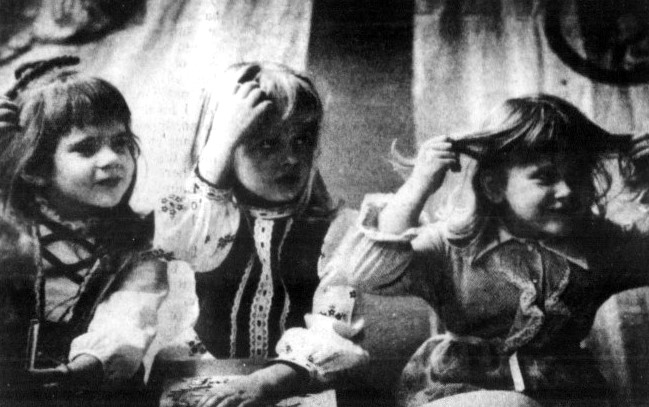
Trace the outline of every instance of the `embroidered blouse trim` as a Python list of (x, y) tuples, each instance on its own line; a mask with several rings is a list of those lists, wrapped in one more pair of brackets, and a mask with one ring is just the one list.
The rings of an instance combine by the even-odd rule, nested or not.
[[(281, 279), (283, 290), (284, 288), (285, 298), (284, 305), (280, 319), (280, 325), (281, 335), (283, 335), (286, 330), (286, 323), (290, 309), (290, 299), (289, 294), (283, 279)], [(281, 263), (283, 246), (287, 236), (290, 231), (293, 224), (293, 220), (291, 217), (287, 222), (285, 230), (281, 241), (279, 246), (278, 253), (278, 263)]]
[(241, 281), (238, 288), (233, 304), (230, 317), (231, 330), (230, 335), (230, 358), (235, 358), (236, 356), (237, 322), (237, 318), (239, 311), (244, 290), (246, 286), (255, 262), (255, 256), (253, 252), (247, 264)]

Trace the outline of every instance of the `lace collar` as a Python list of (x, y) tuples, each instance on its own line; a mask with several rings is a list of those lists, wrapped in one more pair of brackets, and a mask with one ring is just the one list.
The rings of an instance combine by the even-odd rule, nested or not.
[(294, 203), (277, 207), (269, 208), (263, 208), (239, 203), (239, 206), (252, 216), (254, 218), (271, 220), (285, 218), (293, 216), (297, 211), (298, 205)]

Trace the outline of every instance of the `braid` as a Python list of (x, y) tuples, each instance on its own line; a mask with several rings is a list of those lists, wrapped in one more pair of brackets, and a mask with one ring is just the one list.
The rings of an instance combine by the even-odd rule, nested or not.
[(74, 56), (65, 55), (45, 60), (41, 60), (25, 63), (16, 69), (15, 74), (17, 81), (5, 94), (9, 99), (14, 99), (20, 91), (26, 88), (28, 84), (41, 77), (48, 72), (54, 69), (69, 66), (73, 66), (79, 64), (80, 60), (78, 57)]

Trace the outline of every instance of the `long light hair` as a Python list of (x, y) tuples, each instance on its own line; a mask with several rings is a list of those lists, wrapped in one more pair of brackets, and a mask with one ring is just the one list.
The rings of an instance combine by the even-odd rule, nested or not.
[[(463, 170), (463, 178), (449, 196), (447, 202), (436, 215), (446, 221), (449, 239), (465, 240), (474, 237), (486, 216), (497, 215), (495, 206), (487, 197), (479, 180), (488, 172), (498, 172), (512, 165), (529, 164), (543, 156), (554, 156), (563, 155), (570, 158), (580, 172), (579, 177), (591, 177), (587, 194), (590, 203), (602, 213), (604, 199), (612, 184), (612, 175), (604, 162), (604, 158), (616, 156), (619, 160), (621, 170), (627, 171), (625, 152), (628, 148), (630, 136), (615, 137), (589, 119), (573, 105), (555, 96), (543, 94), (508, 99), (489, 114), (479, 132), (463, 135), (453, 139), (454, 149), (471, 158)], [(400, 156), (393, 147), (393, 162), (402, 167), (412, 166), (413, 160)]]
[[(302, 131), (315, 140), (313, 155), (315, 160), (319, 152), (320, 130), (324, 113), (322, 100), (312, 80), (305, 74), (281, 64), (269, 62), (245, 62), (232, 65), (225, 70), (221, 78), (203, 94), (202, 101), (191, 153), (192, 162), (197, 162), (199, 153), (209, 137), (218, 137), (218, 134), (212, 134), (212, 123), (224, 91), (231, 92), (235, 85), (255, 80), (267, 99), (272, 102), (276, 116), (276, 124), (299, 123)], [(313, 162), (311, 175), (298, 204), (301, 215), (309, 217), (327, 217), (334, 213), (337, 206), (332, 203), (322, 179)]]

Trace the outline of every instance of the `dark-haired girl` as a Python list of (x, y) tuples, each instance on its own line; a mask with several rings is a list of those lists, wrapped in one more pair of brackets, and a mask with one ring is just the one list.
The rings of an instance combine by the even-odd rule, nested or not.
[[(647, 137), (614, 137), (590, 121), (574, 106), (554, 96), (539, 95), (510, 99), (492, 113), (482, 133), (463, 137), (434, 137), (421, 146), (410, 177), (394, 196), (369, 196), (363, 205), (360, 227), (347, 237), (331, 266), (328, 283), (346, 282), (367, 290), (393, 285), (423, 298), (432, 305), (446, 328), (445, 334), (429, 338), (412, 357), (403, 374), (398, 403), (403, 406), (438, 405), (593, 405), (606, 401), (608, 391), (595, 359), (579, 345), (591, 328), (598, 307), (614, 293), (649, 283), (649, 241), (646, 231), (623, 228), (604, 218), (604, 197), (612, 179), (602, 160), (613, 153), (625, 164), (623, 174), (642, 162), (647, 150)], [(435, 223), (420, 225), (419, 220), (426, 199), (440, 188), (449, 169), (466, 171), (465, 194), (456, 195), (449, 210)]]
[(19, 80), (0, 105), (2, 123), (0, 141), (0, 190), (2, 201), (0, 229), (0, 391), (5, 398), (44, 396), (50, 400), (66, 388), (73, 394), (85, 385), (118, 384), (131, 381), (141, 369), (142, 358), (155, 334), (157, 310), (167, 291), (167, 263), (155, 252), (147, 252), (152, 236), (151, 221), (131, 211), (129, 202), (135, 181), (138, 146), (130, 127), (130, 111), (121, 93), (111, 84), (101, 79), (83, 76), (70, 68), (78, 60), (64, 57), (28, 65), (19, 71)]

